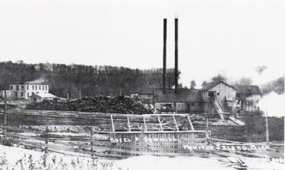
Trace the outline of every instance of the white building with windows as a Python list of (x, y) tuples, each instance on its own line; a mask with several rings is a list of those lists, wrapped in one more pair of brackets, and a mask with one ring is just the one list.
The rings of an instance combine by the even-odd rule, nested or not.
[(12, 96), (15, 98), (18, 98), (27, 99), (34, 94), (48, 94), (49, 92), (49, 85), (45, 84), (39, 84), (26, 82), (25, 84), (14, 84), (10, 85), (10, 91), (12, 92)]
[[(13, 94), (10, 90), (6, 90), (6, 98), (12, 98), (12, 94)], [(5, 90), (1, 90), (0, 93), (0, 97), (1, 99), (5, 98)]]

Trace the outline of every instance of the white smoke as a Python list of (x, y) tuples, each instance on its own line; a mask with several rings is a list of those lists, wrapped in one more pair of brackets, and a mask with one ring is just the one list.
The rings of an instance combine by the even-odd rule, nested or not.
[(262, 98), (259, 102), (259, 106), (262, 111), (267, 112), (267, 115), (270, 116), (280, 117), (285, 116), (285, 97), (284, 93), (280, 95), (274, 92), (272, 92), (268, 94), (262, 97)]
[(32, 84), (40, 84), (46, 82), (45, 77), (44, 79), (43, 77), (32, 81), (28, 81), (25, 83)]

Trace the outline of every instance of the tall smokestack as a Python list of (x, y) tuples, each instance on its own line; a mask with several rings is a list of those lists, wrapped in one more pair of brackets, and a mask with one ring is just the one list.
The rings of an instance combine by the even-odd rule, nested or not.
[(175, 18), (175, 93), (177, 93), (178, 83), (178, 18)]
[(164, 18), (163, 23), (163, 93), (165, 93), (166, 85), (166, 54), (167, 38), (167, 20), (168, 19)]

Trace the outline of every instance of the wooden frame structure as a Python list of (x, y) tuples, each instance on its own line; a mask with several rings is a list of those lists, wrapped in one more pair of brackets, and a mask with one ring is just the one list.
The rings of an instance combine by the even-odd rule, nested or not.
[[(46, 145), (50, 149), (56, 148), (57, 149), (61, 148), (70, 151), (87, 153), (93, 155), (108, 157), (116, 157), (121, 158), (131, 156), (143, 155), (166, 156), (172, 156), (189, 155), (190, 151), (187, 146), (203, 146), (207, 145), (208, 134), (206, 130), (195, 130), (188, 114), (146, 114), (142, 115), (128, 114), (119, 114), (87, 112), (46, 111), (31, 111), (27, 110), (20, 113), (9, 113), (9, 124), (10, 128), (9, 133), (11, 137), (17, 133), (13, 140), (30, 145), (29, 141), (18, 131), (29, 131), (36, 134), (33, 145), (41, 148), (44, 146), (40, 140), (45, 140)], [(85, 128), (90, 127), (89, 133), (80, 132), (76, 137), (71, 135), (63, 139), (59, 132), (58, 135), (49, 132), (48, 128), (58, 126), (83, 127)], [(27, 129), (23, 130), (19, 126), (26, 126), (30, 128), (34, 126), (44, 127), (44, 131), (36, 131)], [(18, 141), (17, 136), (23, 136), (23, 139)], [(65, 144), (66, 140), (71, 144), (69, 145)], [(56, 143), (48, 142), (46, 141), (56, 141)], [(64, 140), (64, 145), (60, 145), (57, 143), (63, 143)]]
[[(188, 121), (187, 122), (190, 128), (187, 130), (194, 131), (195, 131), (189, 115), (187, 114), (147, 114), (141, 115), (121, 114), (109, 114), (111, 122), (111, 127), (112, 133), (116, 133), (116, 125), (122, 124), (124, 122), (121, 120), (117, 122), (116, 122), (114, 118), (116, 117), (118, 121), (118, 119), (125, 119), (127, 127), (126, 125), (126, 127), (128, 132), (135, 132), (143, 130), (144, 132), (151, 131), (156, 131), (158, 130), (156, 129), (149, 129), (148, 126), (149, 122), (147, 122), (147, 118), (154, 118), (151, 123), (153, 123), (159, 125), (160, 129), (158, 131), (165, 131), (161, 118), (168, 118), (168, 121), (173, 121), (174, 125), (170, 131), (175, 131), (179, 132), (184, 125), (185, 127), (185, 122), (183, 122), (183, 125), (179, 127), (176, 118), (177, 117), (181, 117), (186, 119), (183, 121)], [(132, 130), (132, 128), (130, 118), (136, 119), (135, 120), (131, 122), (135, 122), (138, 123), (141, 121), (138, 119), (141, 119), (142, 123), (144, 129), (138, 130), (139, 129)], [(122, 129), (118, 130), (121, 131), (122, 131)]]
[(138, 115), (110, 114), (111, 132), (96, 132), (99, 133), (108, 133), (110, 137), (111, 147), (110, 153), (114, 155), (131, 156), (146, 154), (150, 154), (156, 156), (169, 156), (188, 155), (191, 151), (185, 149), (185, 146), (197, 146), (206, 145), (207, 143), (208, 134), (207, 131), (201, 130), (195, 130), (188, 114), (152, 114)]

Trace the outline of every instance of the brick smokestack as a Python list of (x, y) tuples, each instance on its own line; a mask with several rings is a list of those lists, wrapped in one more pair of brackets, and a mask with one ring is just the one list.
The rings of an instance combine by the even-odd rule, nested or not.
[(167, 20), (168, 19), (164, 18), (163, 23), (163, 93), (165, 93), (166, 85), (166, 51), (167, 47), (166, 49), (167, 43)]
[(175, 18), (175, 93), (177, 93), (178, 83), (178, 18)]

